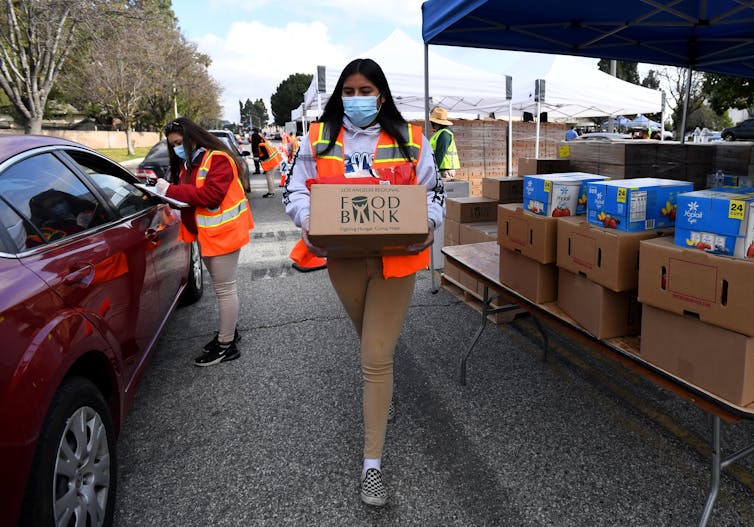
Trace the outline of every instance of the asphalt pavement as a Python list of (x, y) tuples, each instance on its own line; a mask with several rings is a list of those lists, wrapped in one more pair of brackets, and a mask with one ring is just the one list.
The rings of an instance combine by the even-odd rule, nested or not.
[[(477, 327), (479, 314), (444, 290), (431, 294), (429, 271), (421, 271), (395, 358), (396, 419), (388, 428), (383, 468), (390, 495), (389, 505), (379, 510), (361, 503), (357, 492), (361, 463), (361, 384), (357, 338), (323, 271), (300, 273), (292, 269), (286, 255), (300, 234), (284, 213), (279, 190), (272, 199), (263, 199), (264, 178), (252, 175), (252, 209), (256, 226), (250, 244), (243, 249), (239, 271), (241, 359), (207, 368), (194, 368), (192, 361), (217, 328), (217, 309), (208, 274), (204, 296), (198, 304), (178, 309), (169, 322), (137, 394), (120, 438), (115, 526), (511, 526), (696, 526), (710, 485), (710, 419), (696, 407), (566, 339), (550, 333), (552, 351), (543, 362), (540, 335), (529, 317), (486, 329), (469, 361), (468, 386), (458, 384), (460, 357)], [(725, 472), (710, 526), (754, 526), (754, 462), (747, 459)], [(730, 453), (754, 440), (754, 425), (746, 422), (724, 427), (724, 453)]]

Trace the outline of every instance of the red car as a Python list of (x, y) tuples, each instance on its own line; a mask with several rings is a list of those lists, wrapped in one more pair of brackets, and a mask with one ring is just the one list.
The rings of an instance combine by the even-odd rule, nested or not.
[(0, 377), (0, 459), (4, 460), (0, 485), (0, 525), (73, 525), (106, 526), (112, 523), (116, 484), (116, 438), (162, 328), (177, 303), (197, 301), (203, 291), (199, 246), (178, 241), (179, 213), (135, 186), (136, 178), (118, 164), (81, 145), (53, 137), (0, 135)]

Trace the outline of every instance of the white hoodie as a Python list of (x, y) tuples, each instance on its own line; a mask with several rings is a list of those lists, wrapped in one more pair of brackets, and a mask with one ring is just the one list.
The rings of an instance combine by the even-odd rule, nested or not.
[[(316, 165), (308, 135), (302, 139), (286, 183), (283, 200), (287, 213), (297, 226), (301, 227), (303, 220), (310, 215), (310, 193), (305, 184), (306, 180), (317, 178)], [(347, 172), (370, 168), (381, 129), (379, 123), (366, 128), (358, 128), (345, 116), (343, 120), (344, 134), (344, 160)], [(445, 190), (434, 160), (430, 144), (426, 137), (422, 136), (422, 154), (416, 167), (417, 184), (426, 186), (427, 195), (428, 218), (434, 222), (435, 228), (442, 224), (445, 213)]]

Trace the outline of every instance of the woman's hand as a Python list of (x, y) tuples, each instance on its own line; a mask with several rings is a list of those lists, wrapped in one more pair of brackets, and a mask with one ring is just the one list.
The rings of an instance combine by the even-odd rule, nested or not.
[(162, 196), (165, 196), (167, 190), (170, 185), (170, 183), (162, 178), (158, 178), (155, 183), (154, 188), (154, 192)]
[(307, 216), (302, 222), (301, 229), (302, 227), (302, 239), (308, 250), (313, 254), (318, 257), (324, 258), (327, 257), (327, 253), (326, 249), (317, 246), (312, 244), (309, 239), (308, 235), (309, 231), (309, 219)]
[(409, 254), (417, 254), (428, 247), (431, 246), (434, 240), (434, 226), (432, 221), (428, 221), (428, 234), (426, 239), (422, 242), (410, 245), (406, 247), (406, 252)]

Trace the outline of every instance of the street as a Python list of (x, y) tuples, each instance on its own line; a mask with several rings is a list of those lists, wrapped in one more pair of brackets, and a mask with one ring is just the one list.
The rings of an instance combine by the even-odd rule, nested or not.
[[(217, 309), (209, 277), (205, 271), (205, 293), (200, 303), (177, 310), (167, 326), (134, 401), (118, 443), (118, 484), (115, 525), (119, 527), (154, 526), (352, 526), (356, 525), (433, 526), (696, 526), (709, 488), (709, 421), (701, 410), (567, 340), (551, 333), (552, 351), (543, 363), (539, 333), (529, 317), (486, 329), (470, 359), (467, 387), (458, 383), (460, 357), (477, 327), (479, 314), (444, 290), (431, 295), (429, 271), (421, 271), (395, 359), (396, 422), (389, 424), (382, 467), (391, 497), (382, 510), (362, 504), (357, 493), (361, 466), (361, 381), (357, 337), (324, 272), (300, 273), (291, 269), (287, 254), (300, 233), (283, 212), (281, 188), (272, 199), (260, 198), (266, 190), (263, 176), (253, 175), (251, 205), (256, 225), (250, 244), (243, 249), (239, 272), (241, 359), (206, 368), (195, 368), (191, 361), (216, 331)], [(709, 526), (754, 526), (754, 462), (747, 460), (725, 472)], [(724, 426), (724, 448), (731, 452), (752, 442), (753, 423)]]

